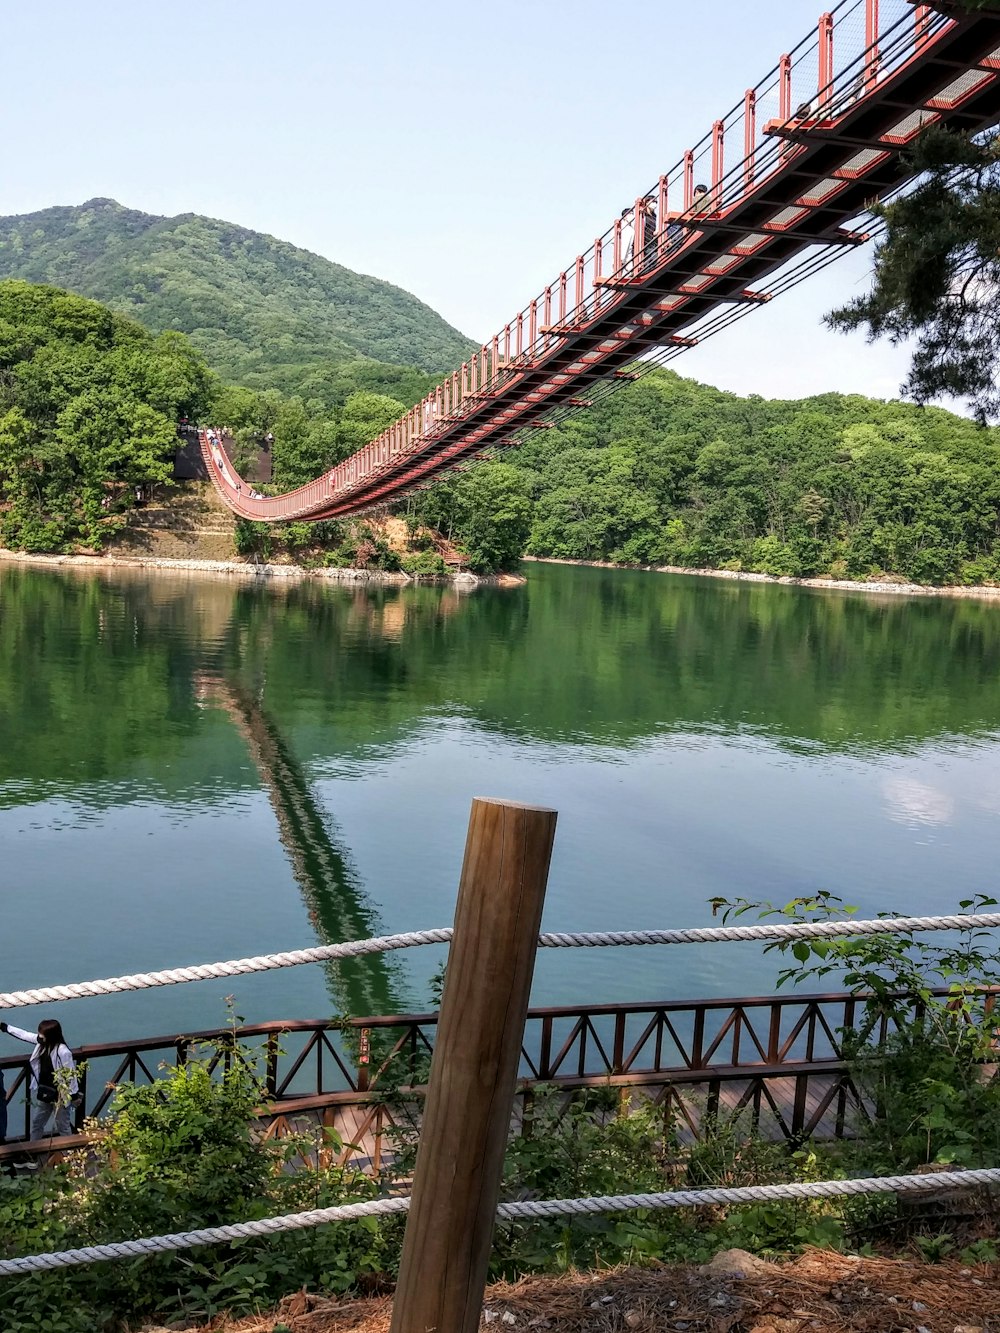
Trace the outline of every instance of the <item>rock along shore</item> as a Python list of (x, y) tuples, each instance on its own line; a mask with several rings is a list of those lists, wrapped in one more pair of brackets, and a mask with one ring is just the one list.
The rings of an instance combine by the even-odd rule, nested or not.
[(525, 556), (525, 562), (546, 563), (704, 577), (726, 580), (878, 594), (970, 598), (989, 600), (1000, 600), (1000, 586), (982, 585), (923, 585), (899, 581), (864, 581), (814, 577), (773, 576), (761, 573), (664, 565), (625, 566), (608, 562)]
[(149, 558), (138, 556), (44, 554), (12, 551), (0, 548), (0, 562), (56, 568), (70, 568), (87, 570), (116, 569), (135, 569), (165, 572), (192, 572), (219, 576), (271, 580), (314, 579), (351, 585), (378, 585), (403, 586), (414, 583), (447, 583), (457, 587), (470, 589), (481, 585), (510, 587), (525, 583), (524, 577), (509, 574), (478, 576), (466, 571), (440, 576), (416, 578), (403, 572), (372, 571), (338, 567), (306, 568), (300, 565), (187, 559)]
[[(80, 554), (74, 555), (19, 552), (0, 548), (0, 562), (83, 569), (141, 569), (166, 572), (193, 572), (220, 576), (272, 580), (313, 579), (350, 585), (405, 586), (412, 583), (448, 583), (463, 589), (484, 586), (514, 587), (526, 583), (524, 576), (508, 573), (481, 577), (466, 571), (447, 575), (418, 578), (405, 573), (334, 567), (308, 568), (298, 565), (227, 561)], [(864, 581), (814, 577), (775, 576), (761, 573), (665, 565), (620, 565), (609, 562), (526, 556), (524, 562), (672, 574), (734, 581), (875, 594), (964, 598), (1000, 601), (1000, 585), (924, 585), (900, 581)]]

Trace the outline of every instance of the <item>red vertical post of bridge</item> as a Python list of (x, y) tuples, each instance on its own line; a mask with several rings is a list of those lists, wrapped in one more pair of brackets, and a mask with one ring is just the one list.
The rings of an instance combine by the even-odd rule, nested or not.
[(879, 0), (866, 0), (866, 23), (863, 86), (866, 93), (875, 85), (878, 73), (879, 54), (878, 50), (879, 28)]
[(834, 64), (834, 21), (832, 13), (827, 12), (820, 17), (818, 32), (818, 73), (817, 84), (819, 92), (816, 114), (821, 117), (829, 115), (833, 94)]
[[(667, 212), (668, 208), (668, 177), (661, 174), (658, 181), (658, 190), (656, 210), (657, 214), (658, 238), (658, 259), (661, 261), (667, 250), (668, 230)], [(595, 242), (595, 256), (597, 254)]]
[(435, 1045), (390, 1333), (475, 1333), (479, 1325), (498, 1196), (556, 820), (556, 811), (499, 800), (475, 799), (471, 811), (446, 980)]
[(713, 209), (719, 210), (722, 204), (721, 189), (724, 172), (724, 123), (720, 119), (713, 123), (712, 138), (712, 156), (711, 163), (712, 179), (711, 196)]
[(744, 150), (743, 187), (744, 193), (749, 193), (754, 183), (754, 157), (756, 145), (756, 90), (748, 89), (745, 94), (744, 105)]
[(791, 119), (791, 87), (792, 63), (790, 55), (785, 54), (780, 57), (779, 66), (779, 119), (783, 124)]

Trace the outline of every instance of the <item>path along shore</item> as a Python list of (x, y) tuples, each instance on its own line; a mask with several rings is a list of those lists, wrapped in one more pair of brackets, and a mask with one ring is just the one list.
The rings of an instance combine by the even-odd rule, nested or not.
[(525, 562), (554, 564), (704, 577), (726, 580), (879, 594), (969, 598), (1000, 601), (1000, 586), (980, 585), (924, 585), (900, 581), (862, 581), (815, 577), (776, 576), (760, 573), (665, 565), (624, 566), (608, 562), (525, 556)]

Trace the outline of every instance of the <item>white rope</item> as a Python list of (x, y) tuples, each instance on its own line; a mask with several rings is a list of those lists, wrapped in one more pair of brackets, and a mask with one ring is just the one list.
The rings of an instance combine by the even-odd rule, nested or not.
[[(674, 1191), (554, 1200), (510, 1202), (499, 1205), (496, 1215), (500, 1221), (525, 1221), (564, 1216), (585, 1215), (645, 1209), (731, 1205), (764, 1201), (845, 1197), (876, 1193), (914, 1193), (1000, 1184), (1000, 1169), (992, 1168), (918, 1175)], [(228, 1225), (0, 1261), (0, 1278), (94, 1262), (136, 1258), (208, 1244), (253, 1238), (373, 1215), (390, 1215), (408, 1211), (410, 1197), (393, 1197)]]
[(932, 1190), (990, 1185), (1000, 1185), (1000, 1167), (935, 1173), (913, 1176), (900, 1176), (703, 1189), (544, 1201), (528, 1201), (498, 1205), (497, 1215), (500, 1220), (513, 1221), (572, 1215), (588, 1215), (645, 1208), (649, 1209), (729, 1205), (767, 1201), (846, 1197), (876, 1193), (917, 1193)]
[(253, 1238), (373, 1215), (386, 1215), (404, 1212), (409, 1208), (409, 1196), (380, 1199), (222, 1226), (48, 1253), (0, 1261), (0, 1278), (89, 1263), (136, 1258), (208, 1244)]
[[(872, 919), (657, 930), (575, 933), (547, 933), (539, 936), (538, 947), (590, 947), (766, 941), (914, 933), (939, 930), (1000, 927), (1000, 912), (921, 917), (892, 917)], [(0, 1010), (245, 974), (450, 941), (453, 934), (452, 928), (440, 928), (220, 962), (12, 992), (0, 992)]]
[(449, 928), (407, 933), (214, 963), (197, 965), (77, 983), (0, 993), (0, 1009), (5, 1009), (113, 993), (131, 991), (216, 978), (223, 978), (305, 964), (385, 952), (419, 945), (450, 942), (453, 931)]
[(905, 934), (939, 930), (1000, 927), (1000, 913), (983, 913), (920, 917), (889, 917), (864, 920), (840, 920), (778, 924), (772, 923), (754, 925), (587, 933), (552, 933), (540, 935), (539, 947), (579, 947), (771, 941), (885, 934)]

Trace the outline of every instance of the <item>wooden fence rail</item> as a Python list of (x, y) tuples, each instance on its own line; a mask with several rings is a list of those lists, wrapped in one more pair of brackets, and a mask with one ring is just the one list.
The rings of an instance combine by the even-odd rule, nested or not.
[[(700, 1098), (708, 1108), (741, 1103), (758, 1116), (773, 1117), (775, 1132), (797, 1138), (818, 1131), (836, 1137), (846, 1132), (854, 1096), (845, 1075), (842, 1033), (866, 1031), (864, 997), (843, 993), (789, 995), (777, 997), (728, 998), (537, 1008), (529, 1011), (521, 1053), (519, 1094), (547, 1084), (566, 1090), (606, 1085), (632, 1087), (664, 1105), (685, 1106), (684, 1121), (691, 1120), (691, 1098)], [(334, 1019), (277, 1021), (77, 1047), (74, 1055), (88, 1065), (80, 1080), (85, 1100), (77, 1112), (77, 1124), (107, 1112), (118, 1084), (154, 1082), (162, 1064), (182, 1063), (200, 1052), (221, 1067), (232, 1057), (232, 1038), (257, 1048), (269, 1109), (286, 1120), (293, 1111), (354, 1108), (365, 1119), (400, 1086), (423, 1084), (436, 1037), (436, 1013)], [(28, 1069), (27, 1054), (0, 1057), (10, 1115), (9, 1137), (28, 1138), (30, 1112), (25, 1100)], [(867, 1035), (873, 1043), (883, 1043), (892, 1025), (883, 1017)], [(1000, 988), (983, 992), (983, 1006), (992, 1011)]]

